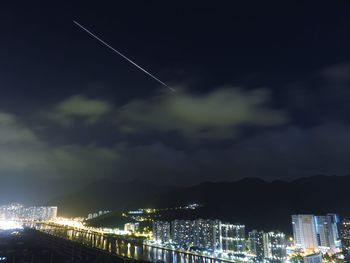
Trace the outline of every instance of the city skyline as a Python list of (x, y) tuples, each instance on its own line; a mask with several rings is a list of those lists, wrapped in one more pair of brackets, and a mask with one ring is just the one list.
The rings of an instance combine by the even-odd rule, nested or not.
[[(177, 210), (187, 210), (191, 211), (200, 209), (201, 205), (193, 203), (171, 208), (140, 208), (136, 210), (123, 211), (122, 215), (127, 223), (112, 228), (90, 225), (98, 217), (104, 218), (110, 211), (99, 211), (96, 215), (90, 213), (87, 217), (67, 218), (57, 216), (58, 207), (43, 207), (39, 206), (27, 207), (17, 203), (0, 206), (0, 234), (10, 230), (17, 234), (30, 229), (72, 241), (112, 253), (121, 253), (115, 250), (119, 242), (127, 240), (135, 245), (140, 243), (148, 249), (160, 249), (172, 253), (172, 257), (184, 254), (206, 259), (210, 258), (221, 261), (244, 262), (250, 263), (257, 262), (286, 263), (300, 262), (300, 257), (305, 263), (312, 262), (335, 262), (346, 262), (349, 257), (349, 219), (340, 219), (340, 215), (329, 213), (322, 215), (303, 214), (291, 215), (290, 223), (293, 230), (293, 237), (276, 229), (272, 231), (256, 230), (255, 229), (247, 231), (245, 224), (237, 223), (230, 223), (217, 219), (197, 218), (193, 220), (184, 219), (180, 216), (170, 222), (163, 219), (162, 211)], [(128, 258), (140, 257), (149, 257), (145, 251), (139, 256), (128, 253)], [(164, 262), (172, 262), (176, 259), (168, 260)], [(131, 246), (129, 242), (128, 251)]]

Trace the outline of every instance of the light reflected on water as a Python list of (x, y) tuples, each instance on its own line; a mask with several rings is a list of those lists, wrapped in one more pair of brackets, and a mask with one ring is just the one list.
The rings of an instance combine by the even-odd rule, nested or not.
[(156, 262), (158, 259), (168, 263), (223, 263), (226, 261), (217, 260), (170, 250), (147, 246), (136, 242), (130, 242), (115, 238), (117, 237), (107, 236), (102, 234), (65, 228), (65, 227), (50, 226), (41, 224), (37, 229), (47, 233), (84, 244), (93, 247), (98, 248), (123, 257), (131, 258), (137, 260), (143, 260), (151, 262)]

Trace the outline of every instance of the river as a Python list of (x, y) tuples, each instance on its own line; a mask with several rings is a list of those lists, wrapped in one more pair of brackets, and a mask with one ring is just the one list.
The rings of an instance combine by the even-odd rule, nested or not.
[(143, 260), (151, 262), (156, 262), (160, 260), (169, 263), (223, 263), (232, 262), (234, 261), (221, 260), (179, 251), (175, 251), (168, 249), (159, 248), (143, 244), (139, 241), (129, 240), (116, 236), (68, 227), (55, 225), (49, 225), (44, 223), (42, 224), (37, 224), (33, 227), (40, 231), (62, 238), (77, 242), (81, 244), (99, 249), (123, 257), (139, 260)]

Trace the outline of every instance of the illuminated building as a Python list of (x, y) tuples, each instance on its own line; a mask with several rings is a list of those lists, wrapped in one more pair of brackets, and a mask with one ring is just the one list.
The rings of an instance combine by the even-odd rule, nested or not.
[(318, 246), (316, 234), (316, 228), (315, 224), (314, 217), (313, 215), (292, 215), (293, 234), (296, 247), (303, 249), (307, 254), (312, 253), (318, 250)]
[(100, 211), (92, 213), (89, 213), (87, 219), (90, 219), (88, 220), (96, 218), (100, 216), (102, 216), (111, 212), (112, 211), (106, 210), (100, 210)]
[(21, 220), (36, 221), (55, 220), (57, 217), (57, 207), (55, 206), (37, 206), (25, 207), (19, 204), (12, 204), (8, 205), (2, 206), (0, 208), (0, 219), (5, 220)]
[(322, 254), (320, 253), (316, 254), (311, 254), (304, 257), (304, 263), (321, 263), (323, 262), (322, 258)]
[(189, 248), (202, 250), (228, 253), (235, 254), (240, 254), (245, 252), (245, 225), (222, 223), (218, 220), (204, 219), (198, 219), (196, 220), (173, 220), (170, 225), (168, 222), (157, 221), (153, 223), (153, 241), (160, 243), (165, 243), (169, 241), (175, 244), (180, 248), (189, 249)]
[(339, 216), (335, 214), (328, 214), (324, 216), (304, 215), (292, 215), (293, 230), (295, 245), (300, 248), (303, 249), (306, 254), (310, 254), (319, 251), (323, 253), (327, 253), (334, 254), (340, 252), (342, 247), (340, 238), (339, 229)]
[(327, 252), (333, 254), (337, 253), (341, 251), (341, 243), (339, 229), (339, 216), (338, 216), (334, 214), (328, 214), (325, 216), (315, 216), (316, 227), (317, 237), (319, 248), (322, 252), (327, 253)]
[(170, 224), (169, 222), (161, 221), (155, 221), (157, 222), (153, 222), (153, 240), (159, 243), (166, 243), (170, 241)]
[(343, 245), (346, 250), (350, 250), (350, 220), (343, 220), (340, 225), (340, 234), (342, 242)]
[(256, 256), (257, 261), (259, 262), (264, 260), (264, 232), (262, 231), (252, 230), (254, 231), (249, 232), (249, 251)]
[(172, 242), (177, 243), (180, 247), (187, 248), (192, 247), (214, 251), (221, 250), (221, 222), (218, 220), (202, 219), (198, 219), (193, 221), (189, 220), (174, 220), (172, 223)]
[(226, 253), (241, 253), (245, 252), (245, 227), (244, 225), (236, 224), (221, 224), (221, 241), (222, 251)]
[(161, 221), (155, 221), (157, 222), (153, 222), (153, 240), (159, 243), (165, 243), (170, 241), (170, 224), (169, 222)]
[(57, 206), (51, 206), (47, 208), (47, 212), (46, 217), (47, 215), (48, 220), (55, 220), (57, 217), (57, 210), (58, 210)]
[(48, 207), (42, 206), (37, 206), (39, 207), (33, 206), (35, 207), (29, 207), (29, 209), (32, 213), (32, 215), (31, 220), (38, 221), (40, 221), (53, 220), (57, 218), (57, 207), (52, 206)]
[(195, 227), (194, 221), (188, 220), (176, 220), (172, 221), (172, 241), (183, 247), (187, 248), (194, 245), (195, 241)]
[(140, 215), (144, 213), (143, 209), (140, 209), (136, 210), (132, 210), (127, 213), (132, 215), (132, 214), (136, 215), (134, 214), (139, 215)]
[(221, 248), (220, 241), (220, 227), (221, 223), (219, 220), (199, 219), (194, 221), (194, 241), (193, 245), (200, 248), (211, 250), (218, 250)]
[(263, 234), (264, 252), (264, 257), (268, 259), (272, 262), (285, 262), (287, 258), (285, 234), (281, 232), (275, 231), (266, 233)]
[(0, 219), (5, 220), (18, 220), (23, 214), (23, 212), (25, 208), (20, 204), (16, 203), (12, 203), (12, 204), (0, 206)]
[(134, 232), (138, 231), (139, 227), (139, 223), (126, 223), (124, 226), (124, 231), (129, 232)]
[[(208, 251), (215, 251), (227, 253), (241, 253), (245, 252), (245, 226), (237, 224), (222, 224), (220, 220), (202, 219), (195, 220), (174, 220), (171, 224), (171, 241), (179, 246), (179, 247), (187, 249), (192, 247), (194, 249), (204, 249)], [(165, 242), (161, 240), (168, 240), (167, 235), (169, 227), (165, 222), (154, 222), (153, 229), (153, 240), (159, 242)]]

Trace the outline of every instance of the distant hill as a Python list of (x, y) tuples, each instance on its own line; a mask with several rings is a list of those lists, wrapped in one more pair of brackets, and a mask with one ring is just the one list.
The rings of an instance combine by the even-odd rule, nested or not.
[(152, 198), (149, 198), (156, 193), (161, 193), (164, 191), (170, 191), (176, 189), (172, 187), (159, 186), (143, 182), (137, 182), (119, 183), (111, 180), (103, 179), (90, 184), (71, 194), (58, 197), (47, 203), (57, 205), (59, 208), (59, 215), (64, 216), (87, 216), (88, 213), (95, 212), (102, 210), (118, 210), (120, 211), (125, 209), (149, 206), (155, 206), (156, 204), (152, 203)]
[(160, 194), (157, 199), (159, 206), (177, 206), (175, 205), (191, 202), (197, 202), (204, 205), (205, 209), (201, 212), (203, 216), (210, 218), (218, 218), (232, 222), (238, 222), (246, 224), (250, 228), (255, 228), (267, 230), (279, 229), (288, 233), (292, 231), (291, 226), (291, 214), (296, 213), (314, 213), (319, 214), (332, 213), (338, 213), (342, 216), (346, 217), (350, 217), (350, 176), (315, 176), (299, 179), (289, 182), (280, 181), (268, 182), (258, 179), (251, 178), (229, 183), (204, 183), (164, 194)]
[[(218, 218), (224, 221), (245, 223), (249, 229), (255, 228), (267, 230), (278, 229), (291, 233), (290, 215), (294, 213), (310, 213), (323, 214), (333, 212), (345, 217), (350, 217), (350, 176), (313, 176), (295, 180), (291, 182), (278, 181), (268, 182), (254, 178), (249, 178), (234, 182), (226, 182), (216, 183), (208, 182), (189, 187), (178, 188), (164, 187), (157, 187), (143, 183), (121, 184), (106, 182), (101, 182), (91, 185), (72, 195), (65, 197), (58, 201), (61, 210), (65, 213), (80, 211), (89, 211), (105, 209), (113, 209), (117, 210), (126, 208), (150, 206), (159, 207), (171, 207), (194, 202), (202, 204), (204, 208), (193, 212), (189, 217)], [(171, 217), (181, 216), (175, 214)]]

